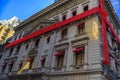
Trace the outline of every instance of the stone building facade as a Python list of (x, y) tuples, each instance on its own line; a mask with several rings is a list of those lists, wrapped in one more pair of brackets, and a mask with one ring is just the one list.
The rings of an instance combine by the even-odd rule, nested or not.
[(0, 80), (7, 80), (5, 79), (12, 80), (119, 80), (120, 72), (120, 56), (119, 51), (120, 53), (120, 48), (119, 43), (120, 45), (119, 34), (119, 27), (120, 25), (117, 17), (109, 0), (58, 0), (58, 1), (39, 12), (32, 16), (30, 18), (23, 22), (15, 29), (16, 31), (11, 43), (7, 45), (5, 50), (0, 54), (1, 56), (0, 63)]

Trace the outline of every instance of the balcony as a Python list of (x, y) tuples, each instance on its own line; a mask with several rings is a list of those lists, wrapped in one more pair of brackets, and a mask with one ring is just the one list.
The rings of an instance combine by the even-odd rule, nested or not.
[(105, 72), (106, 74), (107, 72), (106, 76), (112, 77), (114, 80), (119, 80), (120, 78), (120, 76), (114, 72), (111, 68), (103, 64), (102, 65), (103, 69)]

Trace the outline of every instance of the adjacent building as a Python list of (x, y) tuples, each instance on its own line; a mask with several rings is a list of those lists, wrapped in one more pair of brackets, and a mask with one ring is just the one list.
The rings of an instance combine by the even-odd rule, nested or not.
[(15, 32), (13, 28), (11, 27), (6, 26), (8, 25), (0, 25), (0, 44), (2, 44), (6, 43), (7, 39), (8, 39), (13, 36)]
[(21, 20), (15, 16), (10, 19), (6, 20), (0, 20), (0, 24), (9, 26), (10, 27), (14, 28), (21, 23)]
[(28, 19), (24, 21), (19, 25), (15, 28), (16, 33), (15, 34), (11, 40), (11, 43), (7, 45), (5, 50), (1, 52), (0, 53), (0, 79), (3, 80), (7, 80), (5, 79), (12, 80), (120, 80), (120, 41), (119, 36), (120, 24), (112, 6), (110, 2), (110, 0), (58, 0), (58, 1), (49, 6), (41, 11), (35, 14)]

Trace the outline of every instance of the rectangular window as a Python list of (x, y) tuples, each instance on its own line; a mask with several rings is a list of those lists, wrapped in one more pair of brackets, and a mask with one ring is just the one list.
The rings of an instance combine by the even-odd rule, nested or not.
[(29, 46), (29, 44), (26, 44), (25, 49), (27, 50)]
[(19, 40), (22, 36), (22, 34), (19, 34)]
[(82, 52), (76, 52), (76, 65), (83, 65), (84, 63), (84, 51), (80, 51)]
[(8, 54), (8, 57), (12, 55), (13, 49), (12, 47), (10, 50), (9, 56)]
[(7, 63), (4, 63), (2, 66), (2, 72), (3, 74), (6, 68), (7, 64)]
[(9, 70), (7, 71), (11, 72), (14, 64), (14, 62), (10, 62), (12, 63), (9, 63)]
[(119, 69), (120, 65), (116, 63), (115, 66), (117, 75), (118, 73), (119, 75), (120, 67)]
[(2, 53), (0, 56), (0, 61), (2, 57)]
[(66, 15), (63, 15), (62, 18), (63, 21), (66, 20)]
[(63, 30), (61, 34), (61, 38), (64, 39), (66, 38), (67, 34), (67, 28)]
[(35, 45), (34, 43), (35, 47), (38, 47), (40, 39), (36, 39), (38, 40), (35, 40)]
[(87, 5), (83, 7), (84, 11), (84, 12), (88, 10), (88, 5)]
[(81, 34), (85, 32), (85, 23), (83, 22), (79, 24), (78, 27), (78, 34)]
[(46, 43), (50, 43), (50, 37), (46, 37)]
[(44, 67), (45, 65), (46, 58), (42, 58), (41, 61), (41, 66)]
[(10, 30), (10, 28), (6, 28), (8, 29), (4, 30), (8, 33)]
[(117, 41), (113, 38), (112, 39), (112, 50), (116, 52), (117, 54), (119, 50), (117, 45)]
[(14, 55), (17, 55), (19, 53), (21, 46), (20, 45), (18, 46), (17, 47), (16, 51)]
[(14, 36), (14, 41), (16, 41), (18, 36)]
[(58, 67), (62, 67), (64, 62), (64, 55), (65, 51), (60, 51), (55, 54), (57, 62), (56, 65)]
[(73, 51), (75, 54), (74, 53), (75, 57), (75, 64), (78, 68), (79, 67), (84, 65), (84, 53), (85, 55), (84, 48), (82, 47), (78, 48), (77, 48), (74, 50)]
[(114, 57), (110, 56), (110, 67), (114, 72), (115, 70), (115, 61)]
[(21, 46), (18, 46), (16, 50), (17, 54), (19, 51)]
[(77, 12), (75, 9), (73, 12), (72, 10), (72, 16), (76, 16)]
[(23, 64), (23, 62), (19, 62), (21, 63), (18, 65), (19, 70), (22, 68)]
[(29, 68), (30, 70), (33, 66), (34, 61), (34, 57), (30, 58), (30, 64)]
[(57, 57), (57, 67), (62, 67), (64, 62), (64, 54), (62, 55)]

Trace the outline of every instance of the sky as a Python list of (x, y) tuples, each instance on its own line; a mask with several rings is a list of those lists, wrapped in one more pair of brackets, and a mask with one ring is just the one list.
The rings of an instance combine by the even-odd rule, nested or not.
[[(0, 0), (0, 20), (9, 19), (13, 17), (13, 16), (17, 16), (20, 20), (24, 21), (25, 20), (34, 14), (48, 6), (54, 2), (56, 0)], [(113, 7), (115, 8), (115, 9), (118, 14), (120, 20), (120, 0), (111, 0), (113, 5), (118, 5)]]
[(120, 21), (120, 0), (111, 0), (112, 4), (113, 5), (115, 10), (116, 10), (117, 15), (118, 15)]
[(0, 20), (9, 19), (15, 16), (17, 16), (20, 20), (24, 21), (25, 20), (34, 14), (48, 6), (54, 2), (54, 0), (0, 0)]

